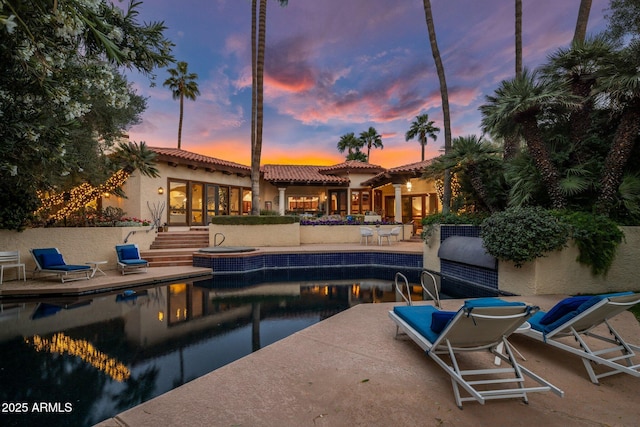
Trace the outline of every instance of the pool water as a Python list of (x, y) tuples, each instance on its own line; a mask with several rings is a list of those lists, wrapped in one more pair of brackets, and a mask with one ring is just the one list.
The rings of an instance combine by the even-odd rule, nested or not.
[[(45, 425), (52, 426), (90, 426), (153, 398), (357, 304), (397, 301), (391, 280), (367, 279), (331, 280), (261, 283), (246, 287), (220, 288), (214, 278), (204, 281), (135, 288), (123, 292), (62, 299), (34, 300), (0, 300), (0, 401), (3, 405), (0, 420), (3, 426)], [(421, 299), (418, 285), (414, 299)]]

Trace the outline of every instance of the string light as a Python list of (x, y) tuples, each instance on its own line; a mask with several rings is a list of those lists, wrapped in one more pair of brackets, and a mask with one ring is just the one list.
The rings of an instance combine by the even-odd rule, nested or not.
[(105, 193), (111, 193), (122, 186), (130, 176), (130, 172), (120, 169), (109, 177), (105, 183), (97, 187), (95, 187), (88, 183), (81, 184), (75, 187), (68, 192), (50, 194), (41, 192), (36, 193), (42, 202), (40, 208), (34, 213), (38, 214), (46, 210), (54, 210), (57, 206), (63, 205), (54, 213), (50, 213), (47, 219), (57, 221), (61, 220), (74, 212), (83, 208), (88, 204), (100, 197)]
[(25, 342), (33, 346), (37, 352), (46, 351), (51, 353), (68, 354), (79, 357), (84, 361), (101, 371), (104, 372), (116, 381), (121, 382), (126, 381), (130, 376), (130, 370), (123, 364), (96, 349), (92, 344), (85, 340), (76, 340), (69, 337), (62, 333), (55, 333), (50, 341), (35, 334), (31, 340), (25, 337)]

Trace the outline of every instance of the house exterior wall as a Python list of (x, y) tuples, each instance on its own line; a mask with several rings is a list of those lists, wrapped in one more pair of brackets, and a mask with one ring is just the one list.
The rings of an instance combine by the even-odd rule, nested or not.
[[(123, 186), (126, 198), (112, 196), (108, 199), (103, 199), (103, 207), (110, 206), (118, 207), (124, 210), (127, 216), (151, 220), (152, 216), (147, 203), (153, 208), (154, 203), (160, 205), (163, 201), (166, 205), (162, 222), (168, 222), (169, 200), (169, 189), (168, 184), (170, 179), (193, 181), (249, 188), (251, 187), (250, 176), (240, 177), (234, 174), (226, 174), (217, 171), (209, 172), (204, 169), (200, 168), (194, 170), (182, 165), (174, 166), (159, 162), (156, 166), (160, 174), (157, 178), (142, 176), (137, 170), (132, 174)], [(161, 186), (165, 194), (159, 195), (158, 190)]]

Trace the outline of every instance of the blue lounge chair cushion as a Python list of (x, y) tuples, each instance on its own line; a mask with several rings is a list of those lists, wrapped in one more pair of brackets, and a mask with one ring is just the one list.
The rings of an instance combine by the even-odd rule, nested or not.
[(78, 271), (87, 270), (91, 268), (90, 266), (86, 265), (55, 265), (45, 268), (48, 270), (55, 270), (67, 272), (74, 271)]
[(121, 249), (121, 259), (122, 261), (127, 260), (135, 260), (139, 259), (139, 254), (137, 248), (132, 246), (133, 247), (125, 247)]
[(440, 334), (444, 328), (448, 325), (449, 321), (456, 315), (456, 312), (450, 311), (434, 311), (432, 314), (431, 330), (437, 334)]
[(42, 253), (39, 260), (42, 268), (45, 269), (51, 268), (53, 266), (64, 266), (65, 263), (61, 254), (57, 253)]
[(437, 339), (439, 334), (434, 332), (431, 328), (432, 318), (432, 314), (438, 310), (437, 308), (427, 305), (422, 306), (398, 306), (394, 307), (394, 313), (403, 320), (410, 326), (432, 343)]
[(129, 265), (146, 265), (148, 262), (146, 260), (140, 259), (123, 259), (119, 262), (122, 264)]
[(529, 321), (533, 329), (546, 333), (552, 331), (561, 326), (576, 316), (587, 310), (599, 302), (605, 299), (620, 296), (630, 295), (634, 292), (621, 292), (617, 293), (612, 293), (593, 296), (589, 296), (571, 297), (561, 301), (548, 312), (551, 313), (557, 306), (562, 304), (565, 307), (570, 307), (571, 300), (568, 304), (566, 300), (576, 299), (572, 301), (583, 301), (575, 309), (567, 311), (566, 309), (561, 313), (560, 308), (557, 312), (563, 314), (560, 316), (554, 316), (557, 318), (550, 323), (543, 324), (542, 320), (547, 313), (540, 311), (534, 314)]
[(550, 310), (540, 318), (539, 323), (543, 325), (547, 325), (553, 323), (567, 314), (572, 312), (576, 310), (584, 303), (592, 298), (591, 296), (575, 296), (564, 299), (559, 302)]

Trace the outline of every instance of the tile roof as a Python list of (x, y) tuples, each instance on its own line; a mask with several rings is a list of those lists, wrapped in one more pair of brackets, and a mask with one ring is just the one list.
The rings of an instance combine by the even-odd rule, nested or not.
[(150, 147), (148, 148), (157, 153), (157, 160), (162, 161), (166, 161), (170, 163), (181, 164), (193, 167), (201, 167), (206, 169), (219, 170), (224, 172), (237, 173), (243, 175), (250, 174), (250, 167), (236, 163), (195, 153), (175, 148), (157, 147)]
[(266, 164), (262, 168), (265, 181), (275, 183), (283, 183), (328, 184), (345, 185), (349, 183), (349, 179), (333, 175), (322, 174), (320, 170), (326, 168), (322, 166), (300, 165), (282, 165)]
[(346, 172), (355, 171), (367, 173), (378, 173), (383, 171), (386, 169), (381, 166), (364, 162), (352, 160), (349, 160), (342, 163), (330, 166), (320, 168), (319, 172), (325, 174), (333, 174), (342, 172)]
[(410, 176), (417, 177), (422, 175), (423, 169), (431, 163), (432, 159), (422, 161), (400, 166), (386, 170), (367, 180), (362, 183), (363, 186), (377, 186), (392, 182), (394, 182), (394, 178)]

